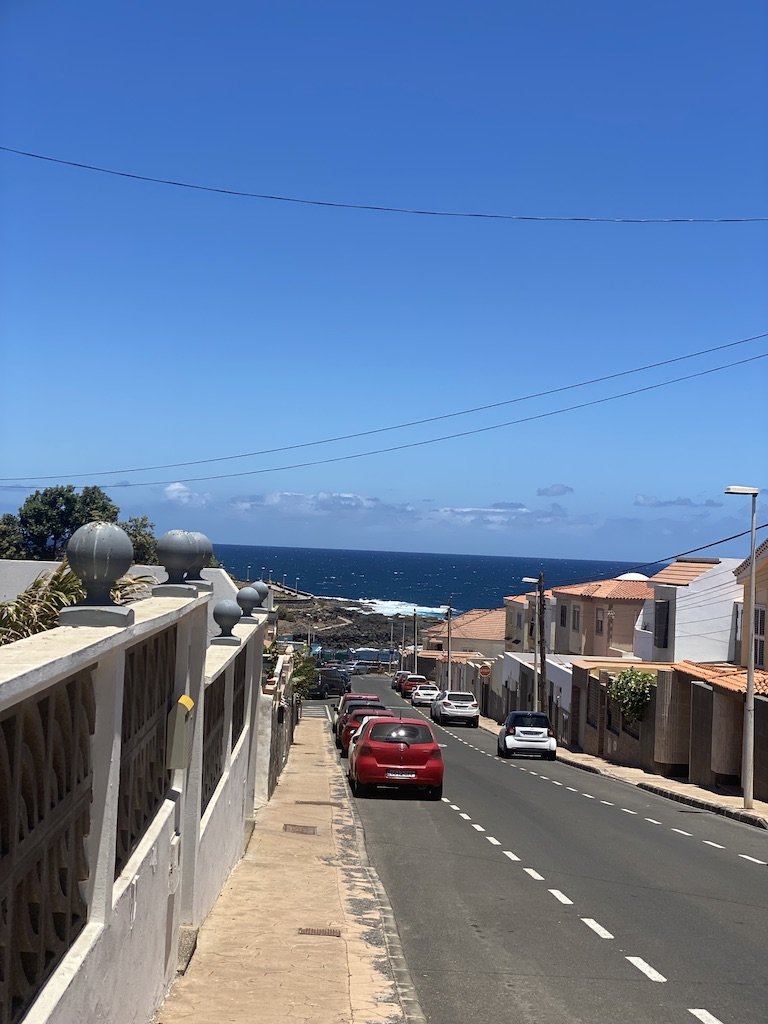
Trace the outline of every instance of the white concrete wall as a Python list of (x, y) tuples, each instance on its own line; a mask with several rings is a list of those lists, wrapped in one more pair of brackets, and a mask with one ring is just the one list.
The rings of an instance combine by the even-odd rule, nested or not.
[(743, 587), (737, 583), (732, 571), (739, 563), (739, 559), (723, 559), (720, 563), (694, 581), (686, 588), (678, 588), (674, 654), (675, 660), (708, 661), (726, 661), (734, 657), (734, 606), (743, 599)]
[(559, 697), (559, 703), (562, 710), (570, 714), (572, 689), (572, 671), (570, 665), (566, 665), (546, 659), (546, 668), (548, 683), (554, 698)]

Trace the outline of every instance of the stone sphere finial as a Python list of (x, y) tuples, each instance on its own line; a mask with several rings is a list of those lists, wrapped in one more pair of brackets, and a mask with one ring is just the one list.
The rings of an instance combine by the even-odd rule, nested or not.
[(243, 616), (250, 616), (254, 608), (260, 604), (261, 598), (257, 590), (249, 585), (238, 590), (236, 597), (237, 603), (242, 610)]
[(217, 602), (214, 606), (212, 614), (215, 621), (219, 626), (221, 630), (220, 637), (232, 637), (232, 629), (240, 620), (242, 616), (241, 608), (236, 600), (229, 599), (225, 599)]
[(190, 568), (193, 563), (197, 550), (197, 546), (187, 531), (181, 530), (171, 530), (159, 538), (157, 542), (158, 559), (168, 572), (168, 584), (183, 584), (185, 580), (185, 574)]
[(79, 604), (93, 606), (111, 606), (116, 605), (111, 596), (111, 591), (118, 579), (124, 575), (133, 562), (133, 547), (129, 537), (120, 527), (113, 523), (95, 521), (86, 524), (74, 532), (67, 545), (67, 558), (72, 569), (85, 586), (86, 596)]
[(193, 531), (188, 534), (193, 539), (195, 552), (194, 559), (187, 573), (187, 582), (204, 582), (201, 575), (201, 571), (205, 564), (213, 553), (213, 547), (211, 542), (205, 534), (197, 531)]
[(257, 580), (250, 585), (250, 589), (256, 591), (258, 598), (257, 604), (254, 607), (261, 609), (265, 600), (269, 594), (269, 589), (266, 583), (261, 580)]

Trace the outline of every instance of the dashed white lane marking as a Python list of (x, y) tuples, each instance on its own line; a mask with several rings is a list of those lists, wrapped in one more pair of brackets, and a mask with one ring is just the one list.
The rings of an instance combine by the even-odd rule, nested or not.
[(459, 815), (462, 819), (467, 820), (471, 820), (471, 817), (467, 814), (463, 812)]
[(539, 774), (538, 773), (532, 770), (529, 770), (529, 773), (535, 776)]
[(620, 809), (626, 813), (633, 815), (635, 815), (639, 812), (626, 808), (622, 808)]
[(698, 1019), (703, 1024), (723, 1024), (720, 1020), (706, 1010), (704, 1009), (689, 1009), (688, 1012)]
[(574, 787), (567, 786), (566, 789), (571, 792), (578, 792), (578, 790)]
[(604, 939), (612, 939), (615, 937), (592, 918), (581, 918), (582, 921), (600, 937)]
[(524, 872), (528, 874), (531, 878), (535, 880), (539, 880), (543, 881), (544, 877), (532, 868), (523, 868)]
[(610, 806), (614, 806), (614, 804), (610, 801), (605, 800), (601, 800), (600, 802), (605, 805)]
[(443, 797), (441, 798), (442, 802), (449, 803), (449, 798)]
[(553, 783), (554, 785), (562, 787), (563, 785), (562, 783), (555, 780), (553, 780)]
[(692, 834), (688, 832), (678, 828), (671, 828), (671, 831), (691, 838)]
[(544, 780), (545, 781), (549, 781), (549, 778), (545, 776), (541, 775), (540, 774), (540, 779)]
[(472, 828), (479, 832), (485, 832), (485, 831), (484, 827), (478, 824), (474, 823), (473, 822), (472, 827)]
[(573, 905), (573, 901), (563, 894), (560, 890), (556, 889), (549, 889), (549, 892), (560, 902), (565, 905)]
[(520, 858), (510, 851), (502, 851), (505, 856), (509, 859), (514, 862), (519, 862)]
[(645, 961), (639, 957), (627, 956), (626, 959), (651, 980), (655, 982), (662, 983), (668, 980)]
[(649, 817), (645, 817), (647, 818), (643, 819), (650, 823), (656, 824), (657, 825), (661, 825), (661, 822), (655, 819)]
[(456, 811), (460, 811), (460, 807), (459, 806), (454, 804), (450, 804), (450, 808)]
[(718, 849), (725, 849), (725, 847), (713, 841), (703, 840), (702, 842), (705, 844)]
[(495, 846), (500, 846), (501, 844), (499, 840), (494, 837), (490, 836), (486, 836), (486, 837), (489, 842), (490, 843)]
[(582, 792), (582, 795), (587, 798), (590, 799), (595, 799), (595, 797), (588, 793), (584, 792)]
[(762, 865), (766, 865), (767, 862), (750, 856), (749, 855), (739, 854), (738, 856), (741, 858), (754, 863)]

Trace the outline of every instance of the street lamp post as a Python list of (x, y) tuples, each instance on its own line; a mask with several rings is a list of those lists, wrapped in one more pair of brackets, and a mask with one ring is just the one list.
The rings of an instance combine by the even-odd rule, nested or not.
[(287, 573), (283, 573), (282, 582), (283, 589), (287, 588), (286, 587), (286, 583)]
[(755, 709), (754, 674), (755, 660), (755, 602), (756, 588), (755, 577), (756, 543), (756, 506), (759, 489), (755, 487), (732, 485), (726, 488), (724, 493), (751, 496), (750, 572), (749, 577), (749, 618), (746, 696), (745, 701), (742, 759), (743, 807), (749, 810), (753, 805), (754, 773), (754, 731)]
[(251, 565), (248, 565), (247, 568), (246, 578), (249, 583), (251, 580)]
[(299, 591), (298, 589), (298, 585), (300, 578), (298, 575), (296, 578), (295, 588), (295, 592), (298, 596)]
[[(538, 590), (534, 610), (534, 710), (540, 711), (539, 686), (538, 678), (539, 674), (538, 657), (539, 641), (539, 609)], [(539, 578), (527, 577), (523, 577), (522, 582), (530, 584), (536, 584), (538, 588)]]
[(452, 669), (451, 665), (452, 659), (452, 632), (451, 628), (452, 608), (450, 601), (449, 601), (446, 614), (447, 624), (447, 691), (451, 690)]

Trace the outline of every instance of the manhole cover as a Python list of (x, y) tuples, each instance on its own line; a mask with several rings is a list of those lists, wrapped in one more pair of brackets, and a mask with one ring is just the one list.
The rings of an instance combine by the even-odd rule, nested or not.
[(296, 833), (308, 835), (317, 835), (317, 827), (312, 825), (304, 825), (284, 823), (283, 828), (284, 832)]
[(334, 801), (310, 800), (296, 800), (294, 804), (301, 805), (326, 806), (339, 807), (342, 805), (338, 802)]
[(341, 938), (341, 933), (340, 929), (332, 928), (298, 928), (298, 934), (303, 935), (333, 937)]

